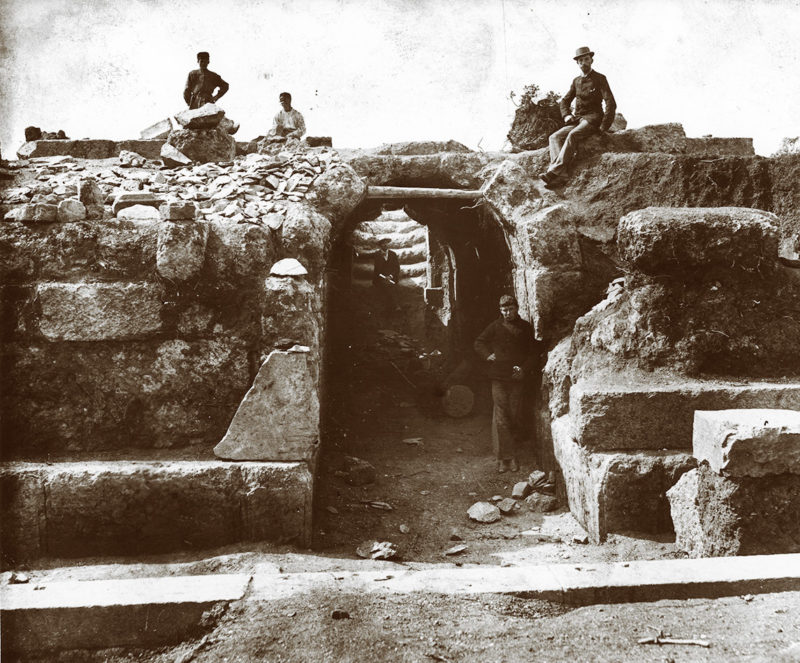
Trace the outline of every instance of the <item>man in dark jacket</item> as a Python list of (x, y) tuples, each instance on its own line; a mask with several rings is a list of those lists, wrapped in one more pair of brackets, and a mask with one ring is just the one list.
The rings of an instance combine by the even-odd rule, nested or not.
[(208, 69), (210, 57), (208, 52), (198, 52), (197, 57), (199, 68), (190, 72), (188, 76), (184, 91), (184, 99), (190, 109), (200, 108), (207, 103), (214, 103), (228, 91), (229, 85), (216, 73)]
[[(592, 66), (594, 53), (587, 47), (582, 47), (577, 50), (574, 58), (581, 70), (581, 75), (574, 79), (569, 90), (560, 102), (560, 111), (566, 126), (553, 133), (549, 138), (551, 163), (547, 171), (539, 175), (547, 186), (556, 186), (563, 182), (567, 168), (575, 153), (578, 143), (586, 137), (599, 131), (606, 132), (615, 119), (616, 103), (605, 76), (593, 70)], [(571, 112), (571, 104), (575, 99), (575, 113)], [(603, 103), (606, 109), (603, 113)]]
[(519, 317), (517, 302), (512, 296), (504, 295), (499, 301), (501, 317), (488, 325), (475, 341), (474, 349), (488, 364), (488, 374), (492, 382), (493, 415), (492, 428), (492, 437), (497, 460), (497, 471), (503, 473), (509, 466), (513, 472), (519, 469), (515, 446), (523, 437), (520, 419), (520, 408), (523, 391), (523, 379), (535, 368), (537, 343), (531, 325)]
[(379, 242), (379, 250), (373, 260), (373, 277), (372, 281), (387, 312), (393, 312), (397, 310), (396, 295), (396, 289), (400, 279), (400, 266), (399, 259), (396, 253), (390, 250), (391, 241), (387, 238), (381, 238)]

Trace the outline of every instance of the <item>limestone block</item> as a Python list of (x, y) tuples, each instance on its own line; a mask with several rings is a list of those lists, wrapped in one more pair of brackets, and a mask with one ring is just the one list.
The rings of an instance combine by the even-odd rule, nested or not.
[(543, 209), (531, 215), (518, 225), (515, 239), (527, 259), (548, 267), (559, 267), (563, 270), (580, 268), (581, 256), (575, 219), (566, 204), (557, 204)]
[(156, 139), (152, 140), (130, 140), (120, 141), (115, 144), (115, 148), (117, 152), (128, 151), (132, 152), (146, 159), (154, 160), (159, 159), (161, 147), (165, 141), (164, 139)]
[(96, 205), (101, 205), (105, 202), (106, 196), (95, 178), (91, 176), (84, 176), (79, 179), (78, 189), (79, 199), (85, 206)]
[(517, 221), (540, 210), (542, 206), (541, 195), (535, 183), (524, 168), (510, 160), (505, 160), (496, 170), (483, 188), (484, 197), (501, 218), (515, 225)]
[(132, 206), (124, 208), (117, 213), (117, 218), (121, 220), (152, 221), (160, 218), (158, 210), (152, 206), (137, 204)]
[(228, 162), (234, 160), (236, 149), (236, 143), (234, 137), (217, 127), (216, 129), (200, 130), (185, 129), (173, 131), (169, 137), (168, 142), (186, 157), (194, 161), (202, 163), (213, 162)]
[(53, 139), (51, 140), (38, 140), (25, 143), (17, 152), (19, 158), (24, 159), (53, 156), (67, 155), (83, 159), (105, 159), (114, 157), (119, 154), (114, 141), (101, 139), (62, 140)]
[(729, 477), (720, 475), (707, 466), (702, 465), (683, 476), (667, 493), (676, 536), (676, 547), (693, 557), (793, 553), (800, 551), (800, 520), (797, 516), (800, 505), (800, 474), (783, 474), (758, 477)]
[(85, 205), (77, 199), (65, 199), (59, 203), (57, 213), (58, 222), (74, 222), (86, 219), (87, 213)]
[[(7, 465), (0, 476), (4, 484), (22, 473), (37, 473), (40, 482), (38, 493), (47, 497), (47, 510), (41, 527), (42, 543), (39, 553), (19, 539), (25, 534), (16, 526), (9, 530), (4, 512), (4, 536), (17, 543), (22, 558), (33, 559), (41, 554), (53, 557), (154, 554), (209, 548), (249, 541), (282, 541), (293, 539), (307, 543), (310, 528), (312, 480), (305, 463), (234, 463), (218, 461), (114, 462), (55, 463), (54, 464), (14, 463)], [(35, 510), (36, 495), (32, 492), (23, 502)]]
[(701, 156), (751, 156), (755, 155), (754, 147), (752, 138), (742, 137), (702, 137), (698, 138), (687, 138), (685, 141), (684, 153)]
[(150, 336), (161, 329), (162, 289), (157, 283), (42, 283), (37, 286), (37, 297), (42, 311), (38, 326), (42, 335), (50, 341), (89, 341), (130, 339)]
[(256, 281), (260, 284), (263, 278), (267, 276), (274, 259), (276, 251), (271, 232), (268, 228), (252, 224), (235, 224), (224, 221), (212, 221), (208, 223), (209, 231), (206, 252), (206, 269), (209, 280), (228, 287), (241, 287), (242, 282)]
[(164, 143), (161, 147), (160, 152), (160, 156), (166, 166), (172, 168), (191, 165), (193, 161), (176, 148), (168, 143)]
[(4, 428), (3, 453), (13, 456), (51, 453), (201, 445), (210, 450), (223, 436), (237, 407), (252, 381), (248, 359), (248, 344), (237, 336), (226, 335), (202, 340), (128, 341), (124, 343), (6, 343), (3, 348), (3, 380), (15, 388), (5, 396), (3, 407)]
[(324, 216), (309, 207), (298, 205), (294, 205), (289, 208), (282, 227), (281, 242), (284, 254), (295, 257), (306, 267), (313, 278), (320, 278), (324, 269), (331, 236), (331, 222)]
[(319, 308), (319, 297), (313, 286), (305, 280), (291, 277), (283, 277), (269, 276), (264, 283), (264, 299), (262, 305), (262, 338), (267, 345), (273, 345), (284, 339), (288, 339), (297, 344), (309, 346), (316, 352), (319, 346), (319, 325), (317, 312)]
[(192, 129), (196, 130), (207, 129), (213, 129), (218, 125), (225, 114), (224, 110), (212, 103), (208, 103), (197, 109), (189, 109), (182, 111), (175, 115), (175, 120), (185, 129)]
[(677, 208), (649, 207), (626, 214), (619, 222), (617, 240), (620, 256), (633, 268), (648, 274), (661, 274), (692, 269), (708, 269), (711, 265), (752, 270), (777, 262), (779, 221), (774, 214), (758, 210), (732, 207), (708, 208)]
[(319, 437), (319, 405), (316, 383), (309, 364), (309, 351), (305, 350), (273, 351), (262, 365), (250, 389), (242, 401), (225, 436), (214, 448), (214, 452), (218, 457), (237, 460), (309, 460), (315, 455)]
[(161, 219), (169, 221), (186, 220), (192, 220), (196, 219), (198, 210), (196, 202), (169, 202), (163, 204), (159, 207), (159, 211)]
[(655, 533), (670, 531), (671, 524), (666, 493), (682, 474), (696, 465), (690, 454), (675, 450), (658, 452), (648, 451), (617, 453), (588, 451), (577, 444), (570, 434), (568, 416), (564, 416), (552, 422), (551, 429), (555, 455), (561, 470), (571, 512), (596, 543), (604, 541), (608, 533), (632, 531)]
[(113, 213), (116, 217), (121, 210), (138, 205), (154, 207), (157, 211), (165, 201), (163, 197), (150, 193), (145, 192), (141, 193), (137, 192), (133, 193), (121, 193), (115, 199), (112, 206)]
[(711, 470), (728, 476), (745, 477), (756, 477), (785, 473), (800, 474), (800, 411), (794, 410), (759, 409), (741, 409), (737, 410), (699, 411), (694, 412), (693, 441), (693, 453), (698, 462), (706, 461)]
[(175, 222), (165, 221), (158, 226), (158, 241), (156, 259), (158, 272), (162, 277), (172, 281), (185, 281), (199, 277), (205, 261), (205, 255), (209, 229), (207, 224), (190, 221)]
[(11, 471), (6, 467), (0, 466), (0, 495), (3, 507), (0, 513), (3, 534), (2, 541), (2, 560), (5, 568), (15, 565), (24, 560), (44, 555), (42, 544), (44, 539), (45, 519), (45, 495), (42, 483), (41, 473), (38, 469), (27, 467)]
[(172, 126), (169, 118), (166, 118), (144, 129), (140, 133), (140, 139), (166, 139), (171, 131)]
[(348, 215), (363, 201), (366, 195), (366, 184), (350, 165), (342, 164), (327, 170), (315, 179), (306, 197), (310, 204), (314, 206), (319, 212), (333, 222), (343, 222)]
[(14, 209), (5, 216), (6, 220), (30, 222), (40, 222), (47, 223), (57, 221), (58, 208), (57, 205), (44, 203), (32, 203), (20, 206)]
[[(586, 293), (582, 272), (578, 271), (549, 268), (532, 268), (526, 267), (516, 272), (515, 285), (522, 311), (522, 300), (527, 300), (528, 319), (533, 326), (537, 338), (542, 339), (559, 338), (569, 331), (585, 305)], [(524, 298), (520, 291), (524, 286)]]
[(688, 379), (674, 382), (651, 382), (626, 374), (618, 374), (592, 380), (580, 380), (570, 388), (570, 415), (572, 436), (582, 446), (592, 450), (629, 449), (692, 449), (694, 410), (723, 410), (735, 408), (755, 408), (800, 409), (800, 382), (780, 382), (750, 381), (746, 383), (717, 380)]

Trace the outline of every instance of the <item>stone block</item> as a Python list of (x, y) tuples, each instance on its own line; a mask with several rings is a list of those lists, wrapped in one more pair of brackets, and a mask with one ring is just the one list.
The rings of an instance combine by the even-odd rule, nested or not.
[(216, 129), (199, 130), (185, 129), (174, 131), (170, 134), (168, 142), (187, 158), (200, 163), (215, 162), (228, 162), (233, 161), (236, 151), (236, 143), (234, 137), (217, 127)]
[(80, 201), (86, 206), (95, 205), (103, 205), (107, 196), (103, 191), (95, 178), (91, 176), (84, 176), (80, 178), (78, 186), (78, 193)]
[(726, 476), (745, 477), (758, 477), (785, 473), (800, 474), (800, 411), (794, 410), (759, 409), (739, 409), (715, 411), (695, 411), (693, 430), (693, 453), (698, 462), (706, 461), (711, 470)]
[(204, 445), (208, 450), (221, 439), (252, 380), (248, 358), (249, 346), (234, 335), (201, 340), (131, 341), (124, 343), (6, 343), (1, 347), (4, 385), (9, 389), (3, 394), (3, 452), (6, 457), (29, 457), (33, 454)]
[(186, 220), (192, 220), (196, 219), (198, 210), (196, 202), (169, 202), (161, 205), (159, 209), (161, 219), (169, 221)]
[(44, 495), (47, 503), (41, 523), (41, 545), (25, 546), (26, 532), (3, 510), (3, 538), (13, 543), (17, 559), (34, 559), (38, 557), (88, 557), (92, 556), (157, 554), (216, 547), (248, 541), (296, 541), (307, 544), (310, 535), (312, 482), (306, 463), (234, 463), (218, 461), (110, 461), (54, 464), (8, 463), (0, 474), (4, 487), (25, 473), (36, 477), (38, 485), (26, 495), (18, 494), (18, 505), (27, 511), (35, 511)]
[(577, 444), (571, 436), (568, 415), (552, 421), (551, 429), (555, 456), (563, 477), (570, 510), (595, 543), (603, 542), (609, 533), (636, 532), (659, 533), (671, 531), (671, 521), (666, 493), (676, 482), (681, 475), (695, 466), (695, 461), (690, 454), (677, 450), (657, 452), (649, 451), (608, 453), (588, 451)]
[(57, 219), (61, 222), (76, 222), (86, 219), (87, 213), (86, 207), (80, 200), (74, 199), (65, 199), (59, 203), (57, 210)]
[(118, 154), (124, 151), (129, 151), (150, 160), (157, 160), (160, 156), (161, 147), (165, 142), (166, 135), (164, 138), (151, 140), (130, 140), (120, 141), (115, 144), (115, 148)]
[(578, 271), (566, 270), (543, 267), (539, 268), (525, 267), (516, 271), (515, 278), (515, 288), (521, 311), (527, 314), (527, 318), (533, 326), (537, 338), (542, 339), (558, 338), (569, 332), (577, 318), (585, 308), (587, 295), (582, 273)]
[(239, 407), (224, 438), (214, 447), (214, 452), (218, 457), (237, 460), (310, 460), (316, 452), (319, 439), (319, 404), (316, 381), (310, 366), (309, 351), (305, 350), (273, 351), (262, 365), (252, 385)]
[(308, 201), (322, 214), (332, 221), (341, 222), (363, 201), (366, 195), (366, 185), (359, 175), (349, 165), (341, 164), (336, 167), (328, 169), (316, 178), (307, 196)]
[(22, 205), (13, 209), (4, 216), (5, 220), (10, 221), (35, 222), (50, 223), (58, 220), (58, 206), (53, 204), (41, 203), (31, 203)]
[(711, 265), (732, 269), (754, 270), (776, 263), (778, 252), (779, 222), (774, 214), (759, 210), (734, 207), (702, 208), (679, 208), (649, 207), (626, 214), (618, 224), (617, 243), (620, 255), (633, 269), (652, 275), (679, 272), (696, 269), (708, 270)]
[(205, 261), (206, 246), (209, 232), (207, 224), (192, 222), (177, 222), (165, 221), (159, 224), (158, 233), (158, 240), (156, 260), (158, 272), (162, 277), (172, 281), (186, 281), (199, 278)]
[(273, 346), (283, 339), (289, 339), (297, 344), (311, 347), (315, 355), (319, 347), (319, 333), (318, 312), (320, 308), (319, 294), (311, 284), (304, 280), (292, 277), (281, 277), (269, 276), (264, 283), (264, 298), (262, 306), (262, 338), (267, 346)]
[(4, 535), (0, 541), (0, 554), (4, 568), (15, 565), (23, 560), (44, 555), (42, 544), (44, 540), (46, 496), (42, 489), (41, 470), (23, 466), (11, 472), (0, 464), (0, 495), (3, 507), (0, 516)]
[(252, 224), (238, 224), (225, 221), (212, 221), (208, 223), (209, 231), (206, 253), (206, 279), (228, 288), (240, 288), (243, 283), (255, 282), (260, 287), (262, 281), (269, 273), (270, 267), (275, 261), (276, 250), (271, 231), (267, 228)]
[(693, 557), (712, 557), (738, 555), (793, 553), (800, 552), (800, 519), (796, 516), (800, 510), (800, 474), (784, 474), (759, 477), (732, 477), (720, 475), (707, 466), (701, 466), (683, 475), (668, 492), (671, 514), (676, 534), (676, 547)]
[(133, 339), (151, 336), (161, 330), (162, 287), (156, 283), (42, 283), (37, 286), (37, 296), (41, 309), (39, 328), (42, 335), (50, 341), (92, 341)]
[(161, 148), (160, 152), (160, 156), (166, 166), (172, 168), (183, 166), (187, 166), (192, 164), (192, 160), (185, 155), (176, 148), (168, 143), (164, 143)]
[(160, 217), (158, 210), (151, 206), (147, 205), (139, 205), (137, 204), (123, 209), (118, 212), (117, 218), (121, 220), (138, 221), (151, 221), (158, 220)]
[(82, 139), (80, 140), (39, 140), (26, 143), (16, 152), (20, 159), (55, 156), (70, 156), (83, 159), (105, 159), (117, 156), (118, 150), (114, 141), (101, 139)]
[(740, 137), (702, 137), (698, 138), (686, 138), (685, 142), (684, 153), (693, 155), (704, 156), (754, 156), (755, 154), (752, 138)]
[(170, 119), (166, 118), (144, 129), (140, 133), (140, 138), (144, 140), (159, 139), (166, 139), (171, 131), (172, 127)]
[(325, 262), (330, 245), (331, 229), (332, 225), (329, 219), (308, 206), (294, 205), (288, 209), (281, 231), (281, 244), (285, 255), (295, 257), (308, 269), (312, 279), (321, 279), (325, 266)]
[(164, 198), (154, 194), (145, 192), (141, 193), (121, 193), (115, 199), (112, 206), (113, 213), (116, 217), (122, 209), (138, 205), (154, 207), (157, 211), (165, 202)]
[(575, 219), (566, 204), (557, 204), (543, 209), (531, 215), (517, 227), (515, 239), (526, 258), (546, 267), (558, 267), (564, 270), (571, 268), (578, 269), (581, 263), (581, 255)]
[(192, 129), (196, 130), (209, 129), (213, 129), (218, 125), (225, 114), (224, 110), (212, 103), (208, 103), (199, 108), (183, 110), (175, 115), (175, 120), (185, 129)]
[(595, 380), (581, 380), (570, 388), (570, 409), (571, 431), (574, 438), (581, 446), (591, 450), (632, 449), (680, 449), (691, 450), (695, 410), (721, 410), (745, 408), (800, 409), (800, 382), (786, 381), (782, 382), (750, 381), (745, 383), (720, 380), (688, 379), (674, 382), (638, 381), (630, 375)]

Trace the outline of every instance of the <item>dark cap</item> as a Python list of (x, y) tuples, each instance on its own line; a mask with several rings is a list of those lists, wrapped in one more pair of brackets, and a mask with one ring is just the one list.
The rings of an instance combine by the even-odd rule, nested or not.
[(576, 60), (586, 55), (594, 57), (594, 52), (590, 50), (588, 46), (582, 46), (577, 49), (575, 55), (573, 59)]

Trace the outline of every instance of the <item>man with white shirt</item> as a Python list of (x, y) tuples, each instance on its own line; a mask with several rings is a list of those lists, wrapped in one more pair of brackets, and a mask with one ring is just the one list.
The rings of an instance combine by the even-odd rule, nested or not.
[(297, 110), (292, 108), (291, 103), (291, 94), (287, 92), (283, 92), (279, 95), (279, 99), (282, 109), (274, 116), (272, 129), (269, 134), (271, 138), (293, 138), (298, 139), (302, 137), (306, 130), (305, 123), (302, 115)]
[[(599, 131), (606, 132), (615, 119), (616, 103), (605, 76), (592, 69), (594, 53), (587, 47), (579, 47), (574, 58), (582, 74), (574, 79), (569, 90), (560, 103), (560, 111), (566, 126), (553, 133), (549, 139), (551, 163), (547, 171), (538, 175), (548, 187), (562, 184), (569, 164), (575, 154), (578, 143), (586, 137)], [(575, 113), (571, 112), (571, 103), (575, 100)]]

